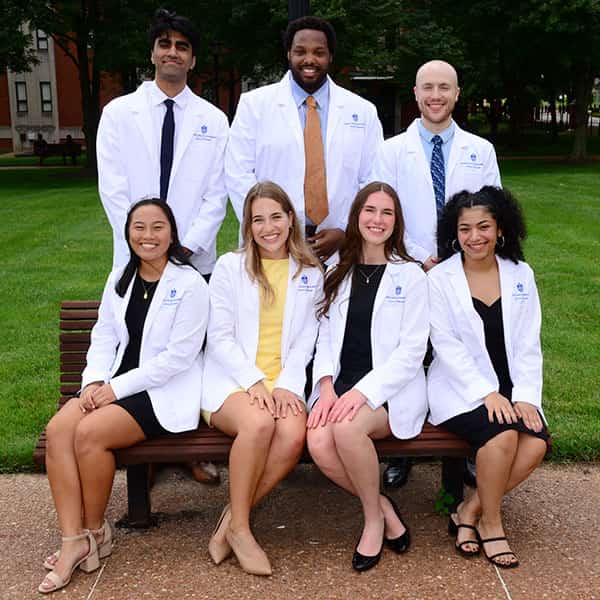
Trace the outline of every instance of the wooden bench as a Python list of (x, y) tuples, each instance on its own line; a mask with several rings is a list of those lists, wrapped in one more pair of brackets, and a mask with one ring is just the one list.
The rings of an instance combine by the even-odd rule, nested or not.
[[(143, 442), (129, 448), (115, 452), (118, 465), (127, 467), (128, 514), (120, 521), (125, 527), (149, 527), (153, 522), (150, 507), (149, 463), (178, 463), (196, 460), (220, 462), (227, 462), (232, 439), (217, 430), (210, 429), (202, 422), (196, 431), (174, 434)], [(469, 455), (468, 443), (443, 429), (426, 424), (421, 434), (410, 440), (399, 440), (392, 437), (376, 441), (376, 445), (379, 455), (385, 457), (455, 457), (445, 462), (442, 471), (442, 485), (457, 501), (463, 498), (463, 483), (464, 457)], [(96, 321), (99, 301), (63, 301), (60, 310), (60, 391), (59, 408), (80, 389), (81, 376), (90, 339), (90, 332)], [(46, 442), (45, 433), (41, 433), (34, 452), (34, 461), (39, 464), (44, 464)], [(302, 460), (311, 461), (306, 451)]]
[(34, 144), (34, 155), (39, 156), (39, 165), (42, 166), (45, 159), (52, 156), (62, 156), (64, 165), (66, 165), (67, 157), (70, 157), (73, 165), (76, 165), (76, 158), (82, 154), (82, 149), (80, 144), (73, 142), (69, 143), (47, 144)]

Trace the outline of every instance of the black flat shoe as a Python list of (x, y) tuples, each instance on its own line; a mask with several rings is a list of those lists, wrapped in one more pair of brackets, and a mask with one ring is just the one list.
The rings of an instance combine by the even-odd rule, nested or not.
[(410, 533), (408, 528), (402, 517), (398, 507), (394, 500), (383, 492), (382, 494), (390, 503), (397, 517), (405, 528), (405, 532), (398, 537), (392, 539), (384, 538), (384, 541), (387, 546), (396, 553), (399, 554), (406, 552), (410, 545)]
[(366, 571), (372, 568), (377, 565), (380, 560), (383, 549), (383, 541), (380, 550), (376, 555), (372, 556), (367, 556), (360, 553), (355, 549), (352, 559), (352, 566), (355, 571), (362, 572)]

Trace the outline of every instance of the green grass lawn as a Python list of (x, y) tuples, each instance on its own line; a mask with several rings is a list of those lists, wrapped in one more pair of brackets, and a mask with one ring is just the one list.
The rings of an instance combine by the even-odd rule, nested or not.
[[(0, 171), (0, 220), (3, 263), (0, 291), (0, 319), (3, 343), (0, 354), (0, 472), (32, 468), (32, 451), (36, 438), (55, 409), (58, 396), (58, 306), (62, 299), (98, 299), (111, 264), (111, 233), (97, 195), (95, 181), (85, 178), (78, 169), (48, 169), (29, 171)], [(501, 165), (504, 185), (511, 188), (524, 205), (530, 232), (525, 253), (537, 276), (543, 307), (543, 341), (545, 360), (544, 402), (555, 443), (555, 459), (600, 459), (600, 329), (597, 306), (600, 293), (599, 243), (600, 202), (598, 192), (600, 165), (573, 166), (527, 161), (508, 161)], [(230, 210), (219, 238), (219, 254), (232, 247), (237, 241), (237, 221)]]

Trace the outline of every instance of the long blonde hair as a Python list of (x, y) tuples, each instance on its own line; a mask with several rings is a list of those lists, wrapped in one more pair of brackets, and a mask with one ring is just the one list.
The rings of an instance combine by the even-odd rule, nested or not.
[(322, 269), (320, 261), (314, 255), (304, 240), (300, 225), (296, 213), (287, 193), (276, 183), (269, 181), (263, 181), (255, 184), (248, 192), (244, 202), (242, 229), (243, 242), (241, 251), (245, 253), (245, 266), (251, 281), (257, 281), (266, 301), (271, 303), (274, 299), (274, 290), (269, 283), (262, 266), (259, 250), (252, 233), (252, 203), (258, 198), (268, 198), (278, 203), (286, 214), (291, 213), (291, 221), (289, 235), (286, 243), (288, 252), (297, 264), (297, 269), (293, 276), (295, 279), (299, 274), (304, 266), (314, 266)]

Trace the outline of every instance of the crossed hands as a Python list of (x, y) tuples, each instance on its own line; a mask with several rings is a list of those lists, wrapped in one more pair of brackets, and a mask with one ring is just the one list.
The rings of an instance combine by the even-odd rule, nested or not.
[(493, 422), (495, 418), (498, 423), (516, 423), (518, 419), (522, 419), (525, 426), (532, 431), (538, 432), (542, 430), (542, 421), (536, 407), (530, 403), (522, 402), (518, 402), (513, 405), (506, 397), (497, 392), (493, 392), (484, 397), (484, 403), (487, 409), (489, 422)]
[(94, 382), (87, 385), (81, 392), (79, 405), (82, 412), (86, 413), (106, 405), (116, 400), (116, 396), (110, 384), (98, 382)]
[(338, 423), (342, 421), (347, 417), (351, 422), (356, 415), (359, 409), (367, 402), (367, 397), (354, 387), (338, 397), (334, 389), (331, 375), (320, 379), (320, 396), (309, 414), (307, 421), (307, 428), (315, 428), (319, 426), (323, 427), (328, 423)]
[(286, 418), (290, 414), (296, 416), (304, 412), (305, 408), (304, 404), (298, 396), (289, 390), (282, 388), (274, 388), (271, 394), (262, 381), (259, 381), (248, 388), (247, 392), (250, 398), (250, 404), (258, 403), (260, 408), (267, 411), (275, 418)]

